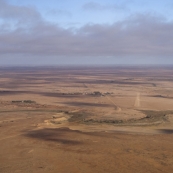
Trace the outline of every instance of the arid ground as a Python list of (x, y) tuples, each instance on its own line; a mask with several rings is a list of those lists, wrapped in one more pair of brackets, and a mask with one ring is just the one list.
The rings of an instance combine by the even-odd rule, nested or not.
[(171, 173), (173, 170), (173, 67), (82, 67), (42, 67), (4, 68), (0, 67), (0, 173), (136, 173)]

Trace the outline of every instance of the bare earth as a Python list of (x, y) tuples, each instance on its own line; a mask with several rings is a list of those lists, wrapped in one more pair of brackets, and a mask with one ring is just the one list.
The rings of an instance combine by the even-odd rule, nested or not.
[(132, 173), (136, 172), (141, 173), (171, 173), (173, 169), (173, 79), (173, 67), (167, 67), (107, 67), (83, 68), (85, 67), (29, 68), (1, 68), (0, 69), (0, 173), (107, 173)]

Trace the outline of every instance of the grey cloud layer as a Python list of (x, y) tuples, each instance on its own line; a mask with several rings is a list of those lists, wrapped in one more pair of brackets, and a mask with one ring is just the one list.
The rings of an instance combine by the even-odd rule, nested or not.
[[(173, 54), (173, 23), (167, 22), (162, 18), (152, 16), (149, 14), (132, 16), (122, 22), (118, 22), (111, 25), (102, 25), (96, 24), (90, 25), (86, 25), (78, 29), (65, 29), (51, 23), (44, 21), (39, 13), (34, 8), (26, 7), (17, 7), (6, 4), (4, 1), (0, 0), (0, 4), (4, 3), (4, 8), (1, 12), (2, 7), (0, 7), (0, 18), (2, 19), (15, 17), (15, 21), (20, 21), (22, 17), (23, 22), (18, 22), (15, 28), (7, 27), (9, 23), (4, 20), (0, 27), (0, 57), (6, 54), (29, 55), (35, 55), (42, 56), (42, 55), (53, 56), (121, 56), (167, 56), (171, 57)], [(29, 22), (34, 20), (34, 22)]]

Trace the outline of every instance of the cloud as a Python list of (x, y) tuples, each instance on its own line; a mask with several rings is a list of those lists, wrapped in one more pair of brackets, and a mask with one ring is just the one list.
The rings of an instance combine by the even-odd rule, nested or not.
[(34, 19), (40, 18), (40, 14), (35, 10), (30, 7), (23, 7), (11, 6), (13, 5), (9, 6), (8, 4), (8, 9), (6, 4), (2, 5), (1, 3), (0, 10), (0, 16), (4, 18), (5, 19), (28, 19), (28, 18), (33, 20)]
[(7, 24), (13, 24), (13, 28), (14, 26), (14, 24), (21, 25), (21, 26), (25, 24), (26, 25), (31, 24), (38, 23), (38, 22), (43, 20), (40, 13), (33, 7), (27, 6), (18, 6), (9, 4), (5, 1), (4, 0), (0, 0), (0, 18), (2, 22), (0, 23)]
[[(57, 57), (63, 56), (70, 57), (79, 56), (82, 58), (83, 56), (98, 57), (110, 56), (111, 57), (146, 57), (150, 56), (159, 57), (173, 57), (173, 22), (168, 22), (163, 18), (159, 16), (154, 16), (150, 14), (138, 14), (131, 16), (125, 20), (110, 25), (106, 24), (88, 24), (80, 28), (66, 29), (43, 20), (39, 13), (34, 8), (26, 7), (18, 7), (10, 5), (1, 0), (0, 2), (3, 6), (5, 10), (0, 13), (0, 17), (4, 20), (8, 18), (18, 20), (23, 20), (22, 24), (19, 22), (14, 29), (9, 23), (2, 23), (0, 27), (0, 58), (7, 56), (18, 56), (27, 57), (31, 56), (48, 57), (52, 56)], [(28, 27), (20, 27), (24, 25)]]
[(93, 2), (89, 2), (85, 4), (84, 3), (83, 8), (84, 10), (95, 11), (104, 11), (108, 10), (108, 11), (112, 10), (110, 11), (114, 10), (112, 11), (118, 10), (122, 10), (126, 9), (126, 8), (125, 4), (118, 5), (112, 4), (103, 5), (99, 3)]

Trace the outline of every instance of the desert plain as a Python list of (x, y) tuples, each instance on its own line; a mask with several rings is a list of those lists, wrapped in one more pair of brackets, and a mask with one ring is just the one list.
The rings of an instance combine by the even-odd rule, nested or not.
[(171, 173), (173, 170), (173, 68), (169, 66), (163, 67), (123, 67), (110, 67), (12, 67), (0, 67), (0, 173), (132, 173), (136, 172), (141, 173)]

